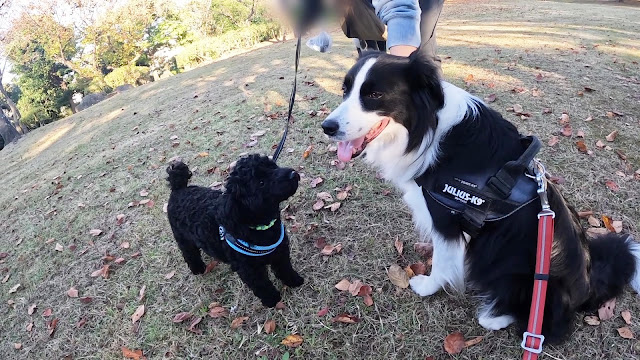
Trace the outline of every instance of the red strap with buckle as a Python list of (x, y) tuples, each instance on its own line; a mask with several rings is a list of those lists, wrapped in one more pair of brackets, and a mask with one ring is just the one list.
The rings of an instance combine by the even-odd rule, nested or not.
[(535, 269), (533, 293), (527, 330), (523, 336), (522, 348), (525, 350), (523, 360), (536, 360), (541, 352), (544, 338), (541, 334), (549, 274), (554, 228), (554, 220), (555, 214), (550, 210), (543, 209), (538, 215), (539, 220), (538, 229), (537, 256)]

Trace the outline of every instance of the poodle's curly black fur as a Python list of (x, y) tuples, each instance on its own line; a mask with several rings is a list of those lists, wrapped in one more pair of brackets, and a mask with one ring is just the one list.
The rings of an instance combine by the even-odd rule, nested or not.
[[(172, 190), (167, 207), (169, 221), (175, 238), (184, 258), (193, 274), (202, 274), (205, 270), (205, 265), (201, 257), (200, 249), (219, 260), (228, 264), (261, 300), (264, 306), (273, 307), (281, 300), (280, 293), (270, 281), (266, 267), (269, 264), (276, 277), (289, 287), (297, 287), (303, 284), (304, 280), (292, 267), (290, 258), (289, 241), (285, 231), (283, 242), (270, 254), (254, 257), (241, 254), (230, 247), (227, 242), (220, 239), (219, 230), (220, 225), (236, 238), (255, 245), (268, 246), (276, 243), (281, 235), (281, 222), (279, 204), (296, 193), (300, 176), (292, 169), (279, 167), (267, 157), (255, 154), (240, 159), (227, 179), (224, 192), (200, 186), (187, 186), (192, 174), (187, 165), (178, 161), (173, 162), (167, 169), (169, 185)], [(252, 227), (270, 223), (274, 218), (277, 222), (267, 230), (257, 230)]]

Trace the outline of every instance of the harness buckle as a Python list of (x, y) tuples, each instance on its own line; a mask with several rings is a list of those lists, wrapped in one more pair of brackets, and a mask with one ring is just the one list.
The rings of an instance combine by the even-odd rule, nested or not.
[[(539, 335), (528, 332), (524, 332), (523, 335), (523, 340), (521, 344), (521, 347), (526, 351), (528, 351), (532, 353), (539, 354), (542, 352), (542, 345), (545, 339), (544, 335)], [(539, 344), (537, 348), (532, 347), (528, 347), (526, 344), (529, 338), (535, 338), (539, 340), (540, 340)]]

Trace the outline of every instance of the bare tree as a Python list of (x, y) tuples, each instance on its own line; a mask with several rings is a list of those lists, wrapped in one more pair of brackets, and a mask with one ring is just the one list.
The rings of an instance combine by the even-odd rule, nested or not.
[(3, 111), (0, 109), (0, 136), (4, 139), (5, 145), (11, 142), (15, 141), (21, 136), (16, 129), (11, 123), (9, 119), (5, 116)]

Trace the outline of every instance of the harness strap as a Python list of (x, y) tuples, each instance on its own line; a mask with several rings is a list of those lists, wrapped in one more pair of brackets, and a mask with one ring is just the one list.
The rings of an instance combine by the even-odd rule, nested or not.
[(530, 144), (521, 156), (517, 160), (508, 162), (492, 177), (488, 180), (487, 185), (500, 196), (503, 198), (508, 198), (517, 181), (519, 175), (530, 166), (535, 156), (541, 148), (541, 143), (535, 136), (530, 136), (523, 139), (529, 140)]
[(251, 244), (243, 240), (236, 238), (228, 232), (226, 230), (223, 226), (219, 226), (220, 241), (226, 241), (229, 246), (236, 251), (244, 255), (251, 256), (262, 256), (270, 254), (275, 251), (277, 247), (281, 244), (284, 238), (285, 232), (284, 223), (281, 222), (281, 231), (280, 236), (277, 242), (271, 245), (266, 246), (262, 246)]

